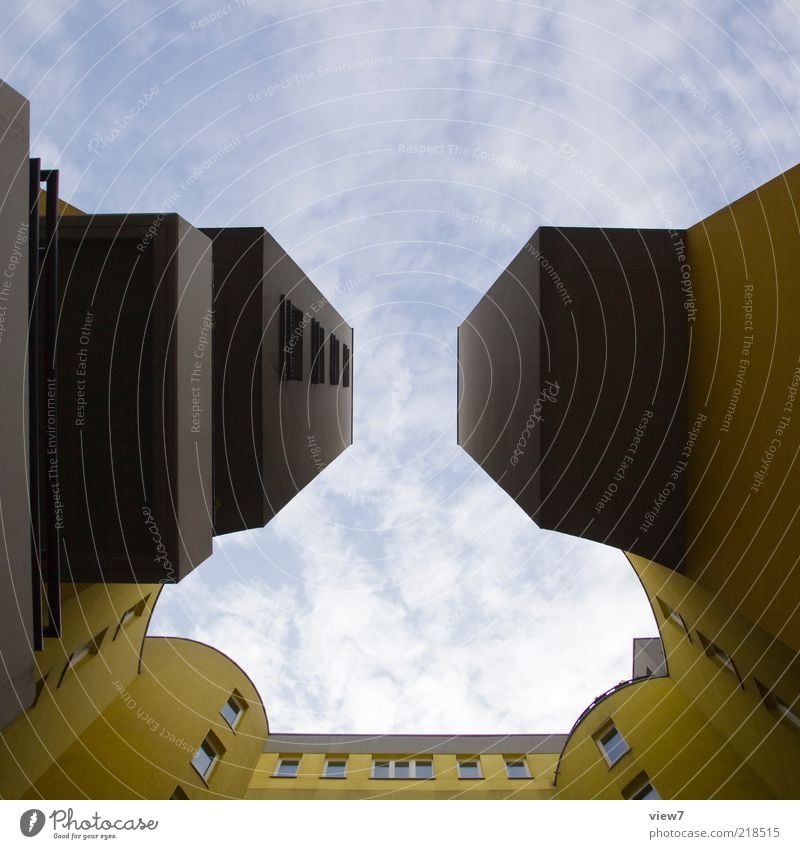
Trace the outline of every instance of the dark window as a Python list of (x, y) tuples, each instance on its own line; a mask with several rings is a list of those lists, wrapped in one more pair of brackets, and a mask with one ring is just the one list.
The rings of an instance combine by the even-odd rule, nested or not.
[(281, 296), (279, 320), (280, 327), (279, 331), (280, 345), (279, 360), (281, 379), (286, 381), (303, 379), (303, 343), (304, 319), (303, 310), (293, 306), (290, 299)]
[(312, 319), (311, 326), (311, 382), (317, 384), (325, 382), (325, 377), (324, 328), (314, 319)]
[(343, 360), (342, 375), (342, 387), (350, 387), (350, 351), (348, 345), (343, 345), (343, 352), (342, 356)]
[(334, 334), (331, 334), (329, 343), (330, 351), (329, 359), (330, 361), (330, 385), (338, 385), (340, 378), (340, 343)]

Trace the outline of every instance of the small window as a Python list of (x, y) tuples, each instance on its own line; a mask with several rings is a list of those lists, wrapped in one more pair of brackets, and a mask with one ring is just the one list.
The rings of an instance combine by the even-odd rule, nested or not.
[(681, 614), (659, 598), (656, 598), (665, 620), (677, 626), (688, 638), (691, 643), (691, 637), (690, 632)]
[(599, 734), (594, 737), (607, 762), (611, 766), (617, 763), (630, 749), (626, 742), (622, 736), (613, 725), (603, 729)]
[(346, 388), (350, 386), (350, 351), (348, 345), (342, 345), (342, 352), (343, 363), (342, 370), (342, 386)]
[(73, 651), (69, 657), (60, 677), (57, 687), (60, 687), (67, 673), (71, 670), (73, 670), (83, 662), (98, 654), (100, 647), (108, 629), (106, 628), (97, 635)]
[(372, 779), (412, 779), (416, 780), (433, 778), (433, 764), (431, 759), (400, 759), (396, 760), (373, 760), (372, 767)]
[(149, 594), (123, 613), (119, 621), (113, 639), (115, 640), (123, 628), (132, 621), (137, 618), (142, 616), (146, 608), (147, 602), (150, 597)]
[(331, 385), (339, 385), (340, 377), (340, 342), (333, 333), (329, 338), (329, 360), (330, 364), (329, 375)]
[(246, 709), (246, 704), (237, 689), (234, 691), (223, 706), (220, 712), (223, 717), (231, 728), (235, 729), (242, 717)]
[(755, 680), (756, 686), (761, 696), (765, 707), (786, 724), (800, 731), (800, 711), (797, 706), (797, 699), (794, 703), (790, 704), (783, 700), (772, 691), (767, 688), (757, 680)]
[(466, 760), (458, 760), (458, 777), (461, 779), (478, 779), (482, 778), (480, 763), (479, 759), (470, 759)]
[(705, 654), (733, 675), (734, 675), (741, 686), (744, 686), (734, 661), (730, 655), (717, 645), (706, 638), (703, 634), (698, 631), (697, 633), (704, 650)]
[(296, 778), (299, 770), (299, 759), (293, 758), (280, 758), (278, 762), (274, 776), (284, 778)]
[(661, 797), (646, 774), (642, 771), (622, 792), (623, 798), (630, 800), (660, 800)]
[(279, 367), (282, 381), (303, 381), (303, 336), (306, 320), (302, 310), (293, 306), (291, 300), (281, 295), (279, 310)]
[(211, 774), (217, 763), (223, 755), (225, 750), (218, 738), (210, 731), (194, 754), (191, 761), (193, 766), (203, 779), (207, 782)]
[(315, 384), (320, 384), (325, 382), (325, 361), (324, 342), (325, 332), (323, 327), (313, 318), (311, 324), (311, 382)]
[(189, 797), (180, 785), (177, 785), (170, 797), (170, 800), (188, 800)]
[(523, 759), (515, 759), (511, 760), (507, 759), (505, 762), (506, 770), (508, 778), (513, 779), (526, 779), (530, 778), (530, 774), (527, 762)]
[(338, 759), (327, 759), (324, 765), (323, 776), (325, 778), (331, 778), (342, 779), (346, 778), (347, 762), (346, 760)]

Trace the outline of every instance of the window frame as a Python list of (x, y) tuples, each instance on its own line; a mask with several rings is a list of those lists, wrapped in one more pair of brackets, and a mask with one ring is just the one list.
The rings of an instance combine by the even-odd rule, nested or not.
[[(465, 756), (457, 758), (457, 773), (459, 780), (481, 780), (484, 778), (480, 756), (470, 757)], [(464, 775), (461, 768), (474, 766), (477, 773), (476, 775)]]
[(704, 654), (717, 664), (721, 668), (725, 670), (735, 677), (740, 687), (744, 690), (744, 682), (742, 677), (739, 672), (733, 657), (718, 645), (706, 637), (698, 630), (697, 632)]
[(98, 655), (103, 641), (109, 628), (105, 628), (85, 643), (80, 646), (69, 655), (56, 687), (57, 690), (63, 683), (68, 672), (76, 669), (90, 660), (92, 656)]
[[(631, 751), (631, 748), (627, 741), (613, 722), (609, 722), (602, 726), (593, 736), (596, 743), (610, 769), (614, 767), (623, 757)], [(613, 760), (611, 754), (606, 746), (604, 741), (608, 740), (612, 735), (616, 735), (621, 741), (625, 749), (619, 753)]]
[(658, 597), (655, 597), (658, 603), (664, 617), (665, 621), (669, 622), (680, 629), (686, 636), (691, 643), (692, 641), (690, 630), (685, 621), (681, 613), (675, 609)]
[[(244, 715), (248, 707), (247, 703), (238, 690), (234, 689), (231, 693), (221, 709), (220, 714), (232, 731), (235, 731), (241, 722)], [(238, 712), (234, 718), (233, 722), (225, 715), (224, 710), (233, 701), (238, 708)]]
[[(193, 754), (190, 763), (207, 786), (213, 774), (225, 753), (225, 748), (219, 739), (213, 731), (209, 731), (205, 737), (201, 742)], [(196, 762), (196, 758), (201, 750), (209, 757), (209, 752), (204, 748), (207, 745), (213, 754), (210, 758), (207, 766), (203, 770)]]
[[(322, 775), (319, 777), (326, 779), (341, 780), (347, 778), (348, 761), (347, 757), (336, 756), (334, 757), (326, 757), (325, 762), (324, 760)], [(328, 768), (334, 764), (343, 764), (342, 774), (338, 775), (332, 774), (328, 774)]]
[[(660, 794), (649, 777), (645, 772), (640, 772), (622, 791), (622, 795), (624, 799), (631, 801), (658, 801), (663, 799)], [(649, 799), (645, 798), (645, 791), (651, 791), (655, 794), (655, 798)]]
[[(414, 781), (433, 780), (435, 776), (433, 757), (397, 757), (393, 758), (389, 757), (383, 757), (377, 758), (373, 756), (371, 764), (370, 775), (370, 779), (379, 780), (409, 780)], [(409, 775), (400, 777), (395, 774), (397, 763), (409, 765)], [(416, 776), (418, 765), (429, 764), (431, 774), (428, 776)], [(387, 764), (388, 768), (388, 775), (384, 776), (375, 776), (375, 767), (379, 764)]]
[[(277, 760), (272, 777), (284, 779), (295, 779), (299, 776), (300, 766), (302, 755), (295, 755), (287, 756), (281, 755)], [(293, 774), (282, 774), (281, 769), (284, 764), (288, 764), (292, 762), (295, 766)]]
[(146, 608), (146, 606), (151, 594), (149, 594), (141, 599), (135, 604), (123, 612), (118, 622), (112, 641), (116, 639), (124, 627), (133, 620), (142, 616)]
[(771, 689), (767, 687), (755, 678), (754, 680), (758, 691), (764, 705), (771, 713), (775, 715), (780, 722), (788, 726), (796, 731), (800, 731), (800, 715), (797, 711), (800, 706), (800, 698), (795, 700), (794, 704), (790, 704), (781, 698)]
[[(504, 759), (504, 764), (506, 772), (506, 777), (510, 780), (528, 780), (532, 779), (529, 765), (526, 757), (510, 757), (506, 756)], [(524, 768), (526, 775), (512, 776), (509, 771), (509, 765), (520, 765)]]

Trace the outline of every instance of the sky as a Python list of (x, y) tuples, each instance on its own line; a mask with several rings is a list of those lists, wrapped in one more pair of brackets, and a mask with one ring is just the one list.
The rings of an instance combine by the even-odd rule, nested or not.
[(632, 570), (620, 551), (538, 528), (456, 444), (456, 329), (538, 226), (687, 227), (798, 162), (800, 106), (800, 0), (630, 2), (585, 0), (535, 3), (494, 0), (290, 0), (122, 0), (5, 0), (0, 35), (0, 76), (32, 101), (32, 154), (60, 171), (62, 197), (88, 212), (178, 212), (196, 226), (263, 226), (273, 235), (354, 328), (355, 442), (263, 529), (217, 538), (212, 558), (161, 596), (149, 633), (187, 636), (217, 647), (246, 669), (261, 693), (273, 732), (564, 733), (593, 698), (631, 674), (632, 638), (657, 633), (650, 609)]

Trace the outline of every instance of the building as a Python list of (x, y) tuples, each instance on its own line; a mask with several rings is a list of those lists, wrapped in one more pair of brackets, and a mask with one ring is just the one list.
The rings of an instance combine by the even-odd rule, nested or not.
[[(31, 457), (46, 471), (48, 441), (34, 429), (29, 458), (19, 423), (4, 419), (2, 505), (21, 523), (3, 556), (3, 726), (0, 735), (0, 796), (7, 798), (281, 798), (768, 799), (800, 796), (800, 582), (797, 557), (800, 430), (800, 355), (792, 320), (800, 311), (796, 269), (800, 263), (800, 165), (685, 231), (541, 229), (459, 328), (459, 443), (541, 525), (623, 548), (653, 607), (660, 637), (636, 641), (632, 676), (592, 701), (566, 734), (484, 735), (288, 735), (271, 730), (261, 698), (242, 669), (212, 648), (188, 640), (146, 637), (147, 623), (164, 581), (162, 558), (194, 568), (211, 533), (258, 526), (350, 441), (352, 424), (352, 332), (262, 229), (197, 231), (175, 216), (75, 217), (55, 237), (50, 220), (39, 280), (54, 284), (68, 308), (71, 340), (53, 340), (55, 360), (17, 329), (28, 305), (26, 240), (28, 193), (26, 102), (6, 86), (0, 86), (4, 192), (2, 245), (15, 258), (6, 297), (0, 292), (3, 327), (0, 378), (35, 422), (57, 420), (56, 436), (111, 458), (131, 487), (158, 485), (169, 502), (132, 521), (123, 501), (107, 551), (93, 550), (80, 580), (69, 574), (69, 553), (83, 543), (53, 521), (57, 503), (97, 494), (62, 463), (57, 492), (47, 474), (31, 510), (20, 496)], [(95, 394), (118, 372), (147, 389), (145, 422), (161, 421), (165, 434), (142, 438), (142, 451), (156, 451), (138, 482), (114, 439), (79, 440), (96, 406), (69, 371), (82, 347)], [(129, 307), (118, 286), (87, 323), (87, 294), (105, 280), (97, 256), (113, 257), (148, 302), (167, 299), (153, 323), (141, 304)], [(131, 558), (130, 572), (110, 567), (129, 531), (151, 558)], [(181, 510), (187, 480), (211, 495), (199, 517)], [(56, 362), (56, 375), (34, 371), (29, 400), (23, 365), (31, 343), (31, 363)], [(151, 338), (147, 356), (117, 361), (120, 342), (136, 343)], [(275, 408), (291, 444), (276, 467)], [(122, 314), (138, 323), (116, 336), (100, 330)], [(150, 254), (143, 269), (115, 251)], [(48, 187), (49, 210), (72, 215)], [(185, 531), (199, 548), (171, 549)], [(66, 276), (78, 274), (74, 290), (58, 289)], [(48, 379), (56, 381), (55, 410), (49, 407)], [(186, 469), (187, 445), (201, 461)], [(164, 468), (177, 470), (163, 487), (158, 482)], [(45, 298), (39, 328), (52, 319)], [(112, 394), (104, 417), (118, 413)]]
[[(41, 730), (31, 716), (47, 717), (49, 699), (71, 732), (86, 727), (84, 707), (108, 705), (102, 685), (87, 704), (66, 694), (73, 669), (112, 647), (122, 618), (155, 602), (161, 585), (178, 581), (211, 555), (213, 535), (262, 526), (352, 442), (352, 329), (271, 236), (261, 228), (199, 230), (174, 213), (89, 215), (59, 199), (57, 170), (43, 170), (29, 152), (29, 102), (0, 81), (0, 246), (4, 264), (0, 293), (0, 376), (4, 397), (0, 506), (4, 543), (0, 579), (0, 726), (36, 748)], [(118, 669), (116, 680), (136, 688), (130, 677), (142, 664), (140, 637), (134, 665)], [(46, 718), (47, 734), (60, 725)]]

